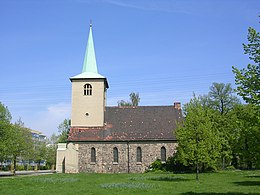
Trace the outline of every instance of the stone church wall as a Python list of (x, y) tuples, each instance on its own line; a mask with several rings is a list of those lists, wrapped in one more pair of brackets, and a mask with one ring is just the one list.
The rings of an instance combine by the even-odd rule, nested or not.
[[(161, 147), (165, 146), (166, 150), (166, 159), (171, 156), (176, 152), (177, 142), (154, 142), (156, 141), (147, 142), (141, 141), (143, 142), (93, 142), (79, 143), (78, 153), (79, 165), (79, 172), (86, 172), (109, 173), (134, 173), (143, 172), (148, 169), (149, 165), (157, 159), (161, 159)], [(137, 162), (137, 147), (140, 147), (142, 151), (142, 162)], [(96, 152), (96, 162), (91, 162), (91, 148), (95, 148)], [(114, 147), (117, 147), (118, 151), (118, 162), (113, 162), (114, 159), (113, 152)]]

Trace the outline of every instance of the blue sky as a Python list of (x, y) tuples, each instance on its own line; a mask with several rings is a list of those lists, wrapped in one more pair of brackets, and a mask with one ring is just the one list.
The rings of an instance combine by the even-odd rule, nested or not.
[(58, 131), (57, 126), (66, 118), (70, 117), (71, 84), (68, 78), (81, 73), (88, 36), (90, 18), (93, 22), (93, 34), (99, 73), (107, 77), (110, 87), (108, 91), (108, 106), (117, 105), (118, 100), (128, 100), (130, 92), (139, 92), (141, 99), (140, 105), (171, 105), (178, 100), (183, 104), (188, 102), (194, 91), (197, 95), (208, 93), (209, 86), (214, 82), (231, 83), (235, 88), (232, 64), (243, 69), (249, 62), (247, 56), (243, 54), (242, 43), (246, 43), (247, 30), (250, 25), (259, 31), (260, 0), (130, 0), (6, 0), (0, 0), (0, 101), (8, 107), (15, 122), (20, 116), (26, 126), (43, 132), (48, 136)]

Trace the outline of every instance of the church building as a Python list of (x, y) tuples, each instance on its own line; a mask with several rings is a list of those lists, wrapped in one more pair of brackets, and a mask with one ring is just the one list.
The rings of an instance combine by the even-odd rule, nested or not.
[(150, 167), (148, 166), (157, 159), (160, 159), (164, 162), (176, 152), (177, 141), (174, 133), (178, 121), (182, 120), (182, 115), (180, 103), (176, 103), (168, 106), (149, 106), (121, 107), (117, 106), (111, 107), (106, 107), (106, 93), (109, 87), (107, 78), (99, 74), (96, 61), (92, 31), (92, 25), (90, 25), (89, 35), (82, 73), (70, 78), (72, 85), (72, 98), (71, 127), (68, 139), (68, 143), (59, 143), (57, 151), (56, 171), (68, 173), (88, 172), (107, 173), (134, 173), (143, 172)]

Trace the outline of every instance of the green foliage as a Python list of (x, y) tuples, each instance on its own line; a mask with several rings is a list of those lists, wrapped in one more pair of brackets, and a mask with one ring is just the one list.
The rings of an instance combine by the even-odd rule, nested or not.
[(233, 150), (237, 166), (241, 168), (246, 168), (250, 169), (255, 168), (260, 168), (260, 144), (259, 146), (260, 140), (260, 128), (259, 113), (255, 106), (251, 104), (246, 105), (240, 105), (236, 106), (232, 113), (233, 120), (235, 121), (235, 129), (234, 127), (235, 134), (235, 138), (233, 141), (234, 148)]
[(165, 171), (165, 164), (162, 163), (160, 159), (156, 159), (150, 166), (149, 169), (150, 167), (150, 171), (159, 171), (157, 170)]
[(7, 133), (7, 140), (6, 138), (7, 148), (6, 146), (8, 156), (12, 159), (14, 167), (14, 172), (13, 172), (15, 175), (17, 157), (21, 157), (26, 158), (30, 157), (33, 151), (33, 143), (31, 133), (28, 129), (22, 126), (19, 126), (21, 125), (17, 123), (15, 124), (10, 126), (10, 127)]
[(0, 160), (4, 160), (2, 159), (7, 155), (8, 149), (8, 144), (7, 146), (8, 141), (8, 137), (7, 133), (11, 127), (11, 123), (10, 123), (12, 116), (11, 118), (11, 114), (6, 106), (0, 102)]
[(130, 93), (129, 97), (130, 95), (130, 101), (131, 99), (132, 106), (138, 106), (140, 101), (139, 93), (135, 93), (134, 92)]
[(245, 54), (249, 54), (249, 59), (254, 61), (255, 64), (248, 64), (247, 67), (240, 70), (238, 68), (232, 67), (233, 68), (233, 72), (235, 75), (235, 79), (237, 87), (237, 93), (248, 103), (255, 104), (253, 105), (259, 106), (260, 104), (260, 33), (258, 32), (254, 29), (250, 27), (248, 30), (248, 44), (243, 44)]
[(132, 106), (132, 103), (127, 101), (121, 100), (119, 101), (118, 102), (118, 106), (121, 107), (128, 107)]
[(177, 127), (176, 131), (176, 135), (178, 142), (178, 158), (180, 162), (187, 166), (192, 166), (196, 167), (196, 171), (197, 173), (201, 170), (203, 166), (215, 168), (217, 160), (220, 154), (221, 146), (219, 133), (215, 131), (213, 127), (212, 116), (214, 113), (211, 109), (205, 108), (204, 109), (200, 102), (200, 99), (195, 97), (189, 101), (191, 102), (184, 105), (184, 112), (186, 117), (182, 124)]
[(210, 90), (208, 94), (208, 106), (213, 109), (218, 111), (222, 114), (225, 114), (231, 110), (235, 105), (239, 103), (239, 101), (237, 97), (233, 95), (233, 90), (230, 83), (226, 84), (222, 83), (216, 83), (214, 82), (212, 86), (211, 85)]
[(46, 160), (46, 152), (47, 154), (46, 142), (35, 140), (34, 141), (33, 146), (34, 144), (34, 149), (31, 157), (32, 157), (33, 160), (38, 163), (38, 167), (40, 163), (40, 162)]
[(122, 100), (118, 101), (118, 106), (121, 107), (136, 106), (138, 106), (140, 101), (139, 93), (131, 92), (129, 96), (130, 96), (130, 101), (126, 101)]
[(59, 143), (65, 143), (67, 142), (70, 129), (71, 121), (70, 119), (64, 119), (64, 120), (60, 125), (59, 123), (58, 129), (60, 134), (58, 140)]
[(56, 164), (56, 157), (57, 145), (48, 145), (46, 148), (46, 163), (49, 168), (52, 168), (50, 167)]
[(227, 165), (226, 170), (230, 170), (231, 172), (231, 170), (234, 171), (235, 169), (235, 167), (231, 165), (232, 166), (228, 166)]
[(12, 118), (11, 114), (6, 106), (0, 102), (0, 122), (6, 122), (10, 123)]

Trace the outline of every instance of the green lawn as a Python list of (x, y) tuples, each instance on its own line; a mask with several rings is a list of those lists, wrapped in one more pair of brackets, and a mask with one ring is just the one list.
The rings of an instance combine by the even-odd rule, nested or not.
[(158, 173), (130, 174), (59, 174), (35, 176), (23, 176), (7, 178), (0, 178), (0, 195), (18, 195), (31, 194), (35, 195), (46, 194), (70, 194), (74, 195), (89, 194), (124, 194), (122, 195), (131, 194), (199, 194), (203, 195), (208, 194), (256, 194), (260, 195), (260, 171), (224, 171), (226, 172), (200, 174), (200, 181), (196, 182), (194, 174), (180, 174)]

